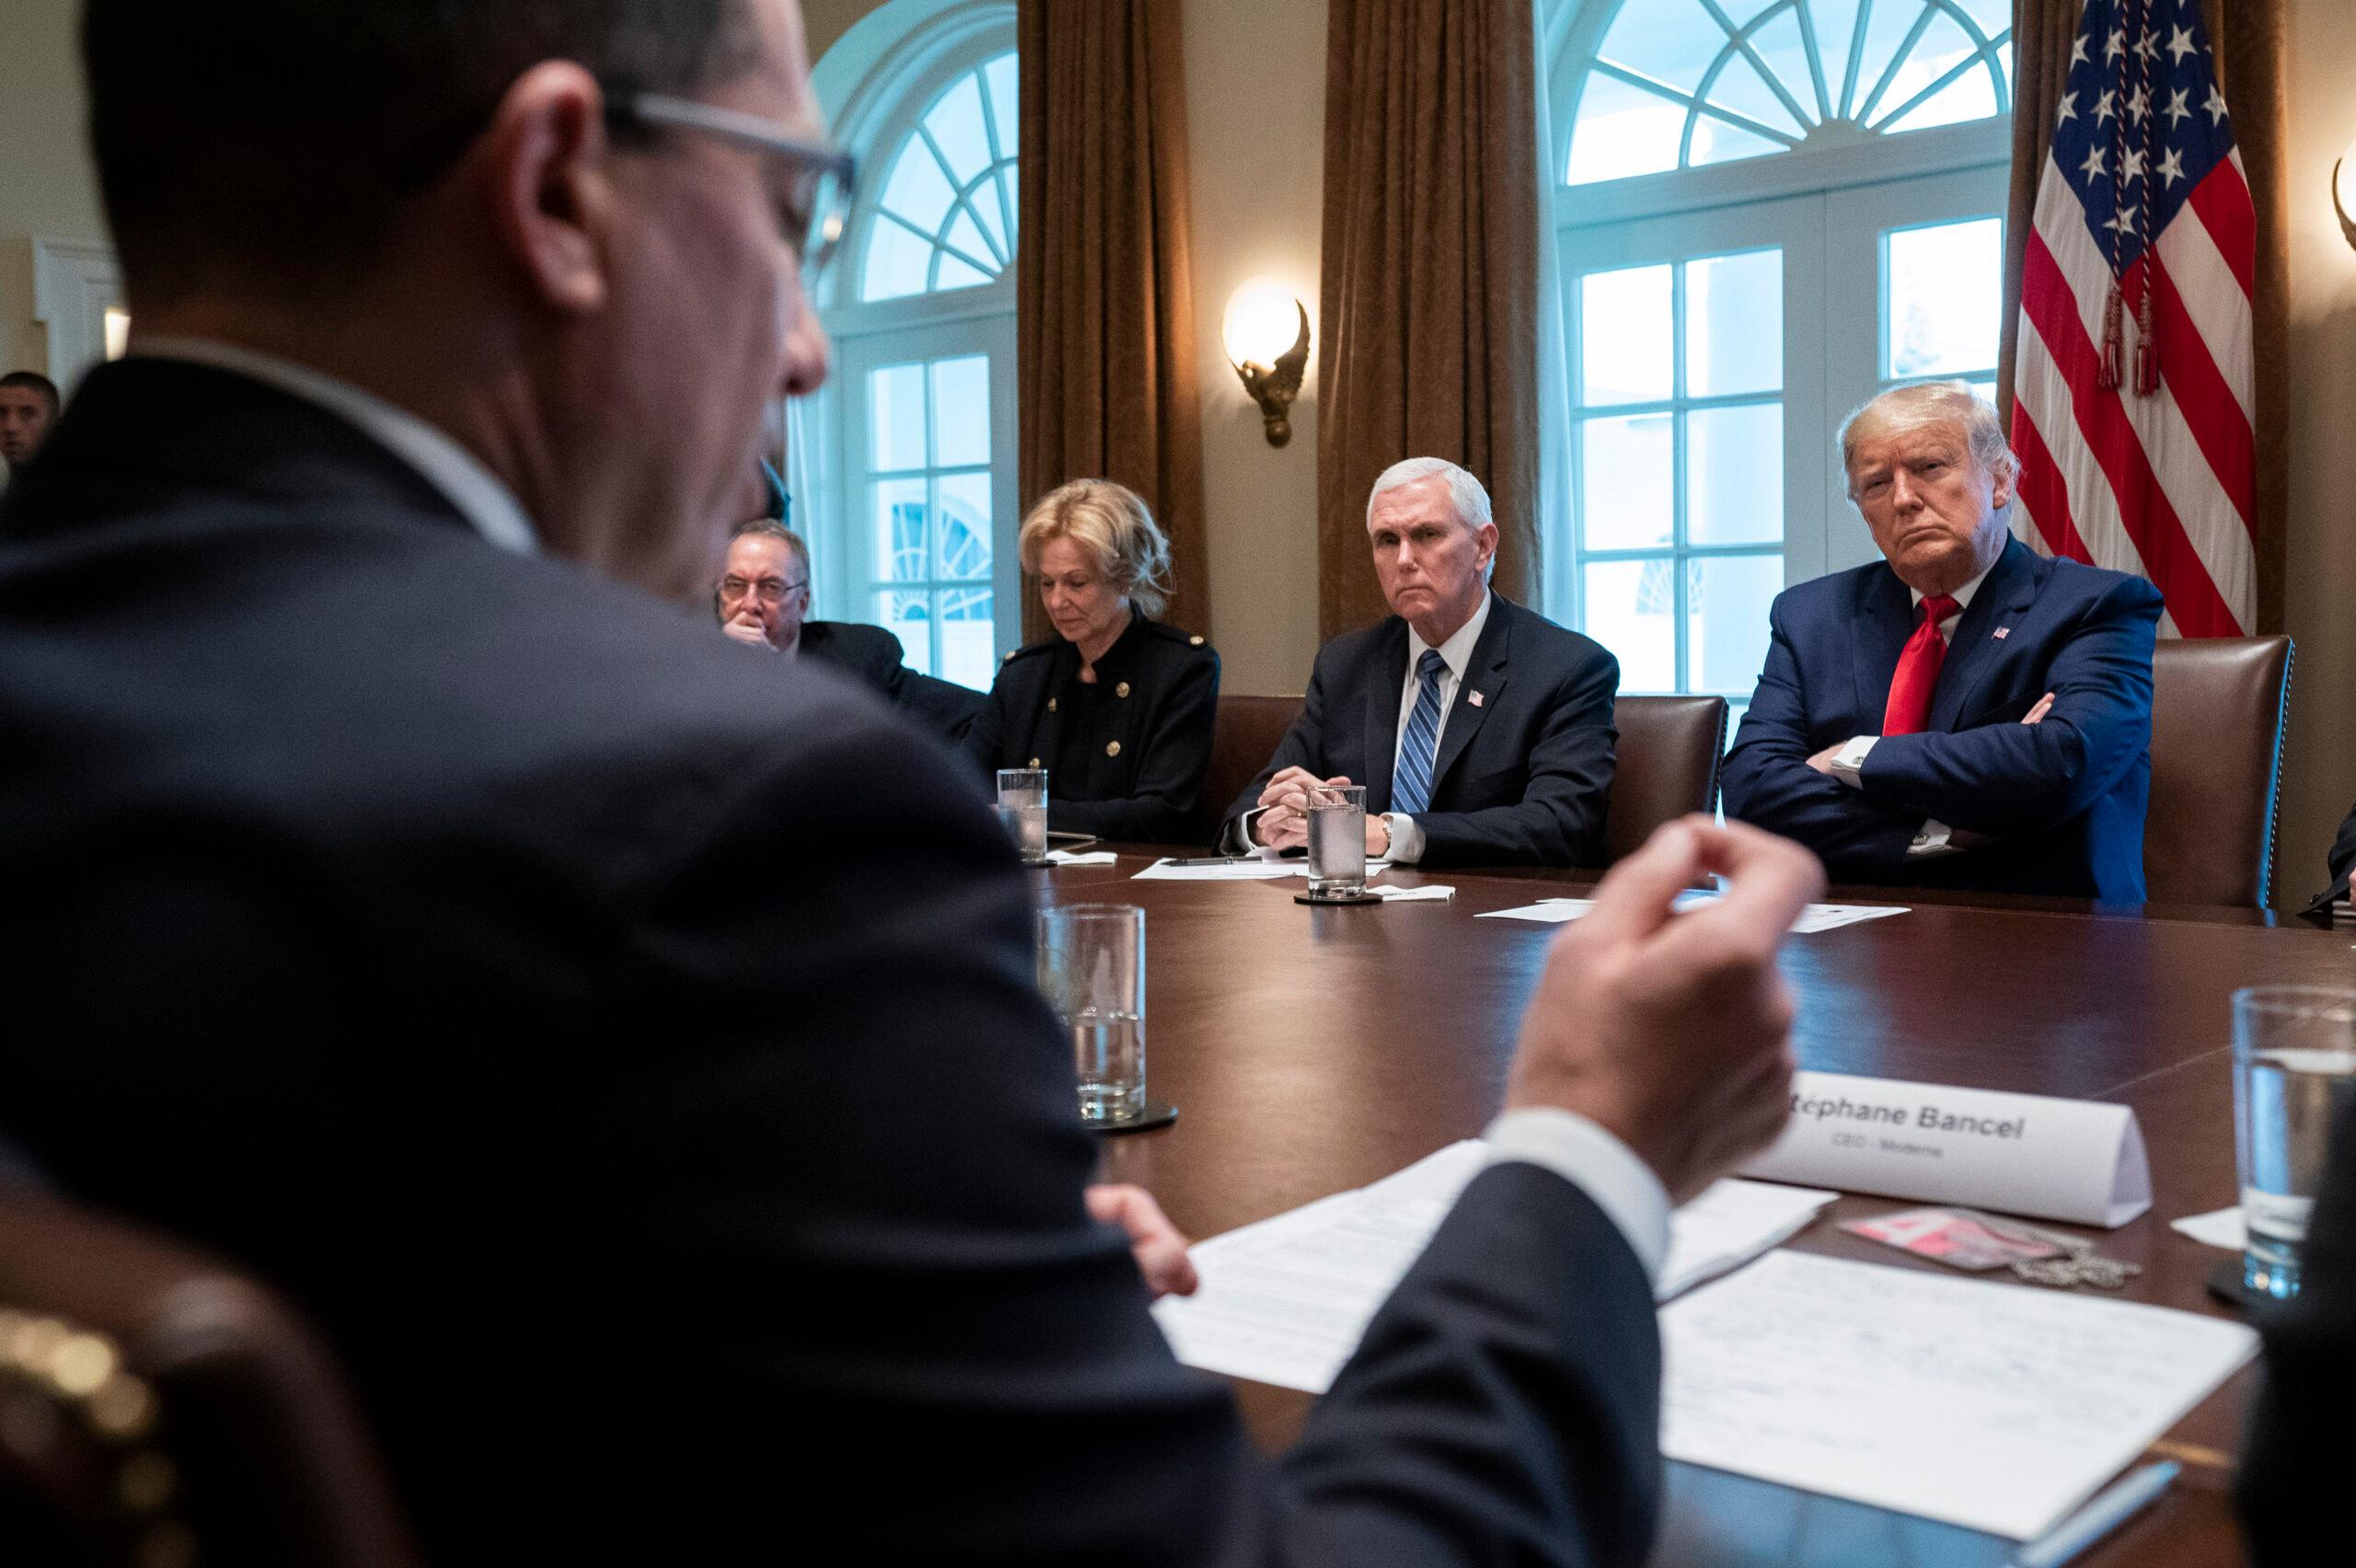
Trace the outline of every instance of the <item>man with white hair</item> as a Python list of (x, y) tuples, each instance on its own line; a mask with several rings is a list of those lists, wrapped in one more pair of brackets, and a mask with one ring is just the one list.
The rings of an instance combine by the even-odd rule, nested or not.
[(2140, 903), (2144, 896), (2142, 848), (2148, 792), (2152, 658), (2162, 594), (2144, 579), (2038, 556), (2007, 532), (2017, 467), (1992, 409), (1959, 380), (1895, 387), (1858, 409), (1841, 432), (1848, 491), (1886, 559), (1787, 589), (1774, 601), (1767, 662), (1724, 769), (1725, 812), (1809, 845), (1837, 881), (1954, 887)]
[(1265, 770), (1229, 809), (1220, 839), (1230, 849), (1305, 844), (1307, 788), (1319, 784), (1360, 783), (1368, 788), (1368, 854), (1403, 863), (1599, 866), (1612, 770), (1617, 661), (1597, 643), (1494, 594), (1487, 586), (1498, 540), (1488, 495), (1474, 476), (1450, 462), (1423, 456), (1393, 464), (1374, 483), (1367, 521), (1375, 570), (1392, 615), (1375, 626), (1335, 637), (1316, 659), (1302, 711)]

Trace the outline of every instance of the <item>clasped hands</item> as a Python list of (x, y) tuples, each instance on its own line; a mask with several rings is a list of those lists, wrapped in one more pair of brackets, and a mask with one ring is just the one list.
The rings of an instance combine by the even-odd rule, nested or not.
[[(1346, 786), (1355, 782), (1344, 775), (1323, 779), (1301, 767), (1289, 766), (1274, 776), (1258, 801), (1260, 814), (1253, 820), (1253, 837), (1260, 844), (1278, 850), (1307, 846), (1308, 790), (1314, 788)], [(1390, 834), (1387, 820), (1380, 813), (1369, 813), (1366, 821), (1366, 853), (1369, 859), (1379, 859), (1390, 849)]]
[[(1832, 760), (1850, 743), (1843, 741), (1823, 749), (1807, 759), (1807, 767), (1830, 777), (1832, 773)], [(2055, 694), (2048, 691), (2019, 721), (2023, 725), (2035, 726), (2050, 714), (2055, 703)]]

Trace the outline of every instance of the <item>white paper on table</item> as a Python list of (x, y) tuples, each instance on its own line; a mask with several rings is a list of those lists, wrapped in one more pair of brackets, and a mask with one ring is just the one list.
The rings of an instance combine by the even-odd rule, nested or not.
[(1367, 891), (1391, 902), (1432, 901), (1445, 901), (1452, 898), (1456, 891), (1452, 885), (1426, 884), (1412, 888), (1390, 885), (1375, 886), (1370, 884)]
[(2202, 1244), (2234, 1251), (2243, 1251), (2246, 1246), (2246, 1231), (2242, 1208), (2235, 1206), (2171, 1220), (2171, 1228)]
[[(1316, 1393), (1324, 1392), (1356, 1348), (1373, 1315), (1422, 1251), (1463, 1188), (1487, 1163), (1487, 1145), (1477, 1139), (1459, 1142), (1367, 1187), (1339, 1193), (1197, 1244), (1190, 1251), (1201, 1280), (1194, 1297), (1166, 1297), (1152, 1309), (1179, 1359), (1196, 1367)], [(1672, 1216), (1670, 1245), (1656, 1296), (1662, 1298), (1743, 1262), (1796, 1232), (1835, 1194), (1738, 1181), (1720, 1182)]]
[(1662, 1451), (1669, 1458), (2020, 1539), (2040, 1534), (2110, 1478), (2255, 1354), (2256, 1335), (2241, 1323), (2145, 1305), (1784, 1251), (1675, 1303), (1663, 1311)]
[[(1789, 929), (1793, 935), (1807, 935), (1861, 922), (1911, 912), (1907, 906), (1808, 904)], [(1475, 917), (1519, 919), (1542, 923), (1559, 923), (1581, 917), (1593, 908), (1594, 900), (1583, 898), (1552, 898), (1531, 905), (1484, 913)], [(1682, 911), (1715, 900), (1717, 895), (1694, 890), (1680, 895), (1674, 906)]]
[[(1255, 880), (1311, 874), (1307, 859), (1298, 857), (1285, 859), (1262, 846), (1245, 857), (1211, 865), (1180, 866), (1173, 863), (1174, 858), (1162, 858), (1132, 876), (1132, 880), (1193, 880), (1207, 881)], [(1367, 861), (1366, 875), (1370, 878), (1388, 869), (1387, 859)]]
[(1110, 850), (1093, 851), (1049, 850), (1044, 859), (1049, 863), (1061, 866), (1087, 866), (1108, 865), (1114, 863), (1118, 858), (1116, 852)]

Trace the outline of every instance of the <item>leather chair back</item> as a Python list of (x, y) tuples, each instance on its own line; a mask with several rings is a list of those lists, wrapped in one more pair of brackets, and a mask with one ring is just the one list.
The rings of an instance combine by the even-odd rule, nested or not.
[(1639, 847), (1657, 827), (1685, 813), (1712, 812), (1715, 807), (1729, 709), (1726, 698), (1715, 696), (1621, 696), (1614, 704), (1615, 721), (1619, 732), (1613, 785), (1605, 824), (1605, 864), (1612, 864)]
[(183, 1247), (28, 1188), (0, 1189), (0, 1543), (10, 1565), (234, 1564), (240, 1568), (416, 1568), (416, 1558), (382, 1470), (329, 1356), (290, 1311), (255, 1284)]
[(1208, 842), (1227, 809), (1266, 765), (1303, 707), (1303, 698), (1222, 695), (1218, 700), (1211, 755), (1204, 784), (1202, 837)]
[(2143, 848), (2149, 902), (2267, 907), (2273, 864), (2280, 775), (2292, 657), (2290, 637), (2161, 640), (2155, 649), (2151, 787)]

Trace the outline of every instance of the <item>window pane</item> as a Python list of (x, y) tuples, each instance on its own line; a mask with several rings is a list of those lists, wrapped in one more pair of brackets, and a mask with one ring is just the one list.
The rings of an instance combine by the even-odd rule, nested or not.
[(997, 669), (994, 643), (993, 594), (987, 587), (942, 589), (938, 594), (941, 644), (941, 677), (977, 690), (988, 690)]
[(1585, 548), (1594, 551), (1669, 546), (1673, 536), (1673, 415), (1664, 414), (1589, 420), (1583, 424), (1580, 478), (1580, 511)]
[(1592, 405), (1667, 399), (1672, 392), (1671, 269), (1666, 265), (1588, 274), (1581, 281), (1582, 402)]
[[(1976, 47), (1951, 17), (1940, 11), (1909, 54), (1879, 105), (1875, 117), (1877, 121), (1896, 111), (1955, 66), (1978, 55)], [(1910, 114), (1907, 122), (1910, 128), (1985, 116), (1996, 112), (1993, 93), (1984, 70), (1969, 72)], [(1958, 96), (1984, 106), (1969, 112), (1945, 112), (1934, 118), (1923, 118), (1935, 102)]]
[(1595, 72), (1588, 76), (1580, 96), (1567, 172), (1567, 182), (1576, 185), (1676, 168), (1686, 110), (1682, 104)]
[[(1984, 64), (1978, 64), (1900, 117), (1888, 120), (1880, 128), (1891, 132), (1917, 130), (1988, 117), (1997, 113), (1995, 91), (1989, 73)], [(1886, 107), (1904, 104), (1905, 98), (1886, 99)]]
[(900, 297), (925, 292), (931, 245), (894, 223), (878, 219), (872, 224), (864, 262), (860, 298), (871, 301)]
[(870, 464), (872, 471), (918, 470), (925, 467), (926, 433), (923, 365), (911, 363), (872, 370), (869, 376), (871, 446)]
[(1783, 538), (1783, 421), (1780, 404), (1693, 410), (1688, 417), (1687, 478), (1688, 538), (1692, 544), (1704, 546), (1774, 542)]
[(1788, 151), (1784, 144), (1704, 114), (1696, 119), (1689, 161), (1692, 167), (1701, 167)]
[(887, 590), (875, 594), (875, 622), (898, 636), (904, 649), (907, 667), (926, 674), (934, 674), (927, 594), (921, 591)]
[(882, 481), (875, 486), (874, 539), (877, 555), (876, 577), (885, 582), (922, 582), (928, 577), (929, 535), (925, 480), (919, 478)]
[(1011, 257), (1009, 224), (1012, 217), (1011, 204), (1001, 206), (999, 183), (994, 177), (987, 180), (971, 194), (970, 210), (1001, 255)]
[(947, 581), (987, 579), (990, 572), (992, 548), (991, 512), (991, 477), (987, 473), (945, 477), (939, 481), (939, 547), (941, 554), (936, 575)]
[(1771, 128), (1799, 134), (1803, 129), (1747, 59), (1738, 56), (1729, 61), (1709, 90), (1708, 97), (1712, 102), (1742, 114)]
[(930, 233), (937, 229), (953, 200), (954, 191), (933, 154), (920, 137), (908, 139), (895, 161), (882, 197), (882, 204), (906, 220), (918, 230)]
[(1782, 386), (1782, 252), (1768, 250), (1689, 262), (1686, 276), (1686, 368), (1688, 395), (1697, 397), (1777, 390)]
[(1800, 27), (1795, 11), (1784, 11), (1760, 28), (1751, 37), (1752, 47), (1762, 59), (1774, 78), (1801, 107), (1803, 124), (1814, 124), (1816, 114), (1815, 91)]
[(1813, 0), (1808, 10), (1816, 44), (1826, 77), (1827, 92), (1837, 118), (1839, 114), (1852, 42), (1861, 0)]
[(1903, 378), (1981, 370), (1995, 365), (2000, 326), (2001, 219), (1990, 218), (1888, 232), (1886, 237), (1886, 377)]
[[(1921, 0), (1894, 5), (1890, 0), (1877, 0), (1868, 13), (1866, 39), (1852, 96), (1852, 115), (1862, 117), (1895, 52), (1905, 42), (1921, 13)], [(1897, 98), (1884, 95), (1875, 112), (1895, 108), (1907, 95), (1901, 93)]]
[(1675, 690), (1675, 628), (1671, 560), (1665, 558), (1652, 560), (1589, 563), (1584, 567), (1585, 611), (1583, 630), (1617, 657), (1621, 667), (1621, 692), (1669, 692)]
[(999, 159), (1013, 159), (1019, 153), (1019, 135), (1018, 61), (1015, 53), (1009, 52), (988, 63), (984, 68)]
[(965, 185), (991, 164), (976, 76), (969, 74), (954, 83), (925, 117), (924, 122), (940, 149), (958, 187)]
[(960, 208), (945, 236), (947, 244), (978, 267), (992, 271), (998, 271), (998, 261), (972, 215), (970, 208)]
[(934, 283), (935, 290), (947, 290), (984, 284), (991, 281), (991, 276), (977, 270), (948, 252), (941, 252), (939, 268)]
[(1727, 45), (1727, 35), (1695, 0), (1625, 0), (1599, 52), (1600, 57), (1689, 93), (1695, 90), (1709, 64)]
[(973, 355), (934, 362), (932, 366), (936, 448), (933, 463), (942, 467), (985, 465), (990, 462), (990, 414), (988, 361), (985, 355)]
[(1689, 688), (1696, 692), (1748, 697), (1755, 687), (1770, 639), (1769, 608), (1783, 585), (1783, 565), (1780, 554), (1693, 559), (1687, 562)]

